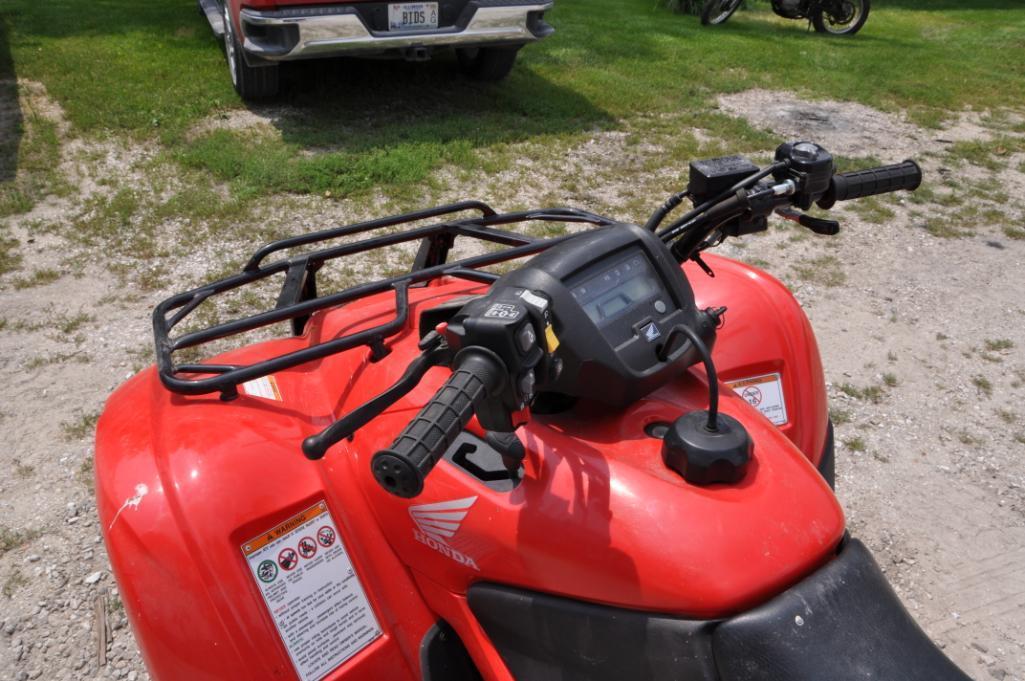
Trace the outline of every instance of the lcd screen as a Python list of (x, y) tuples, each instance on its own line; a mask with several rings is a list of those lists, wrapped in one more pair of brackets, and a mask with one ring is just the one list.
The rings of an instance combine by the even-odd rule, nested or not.
[(595, 324), (600, 325), (620, 316), (640, 303), (650, 299), (661, 291), (658, 279), (646, 257), (637, 251), (633, 251), (627, 255), (608, 264), (602, 263), (595, 270), (585, 272), (578, 283), (574, 284), (571, 290), (574, 297)]

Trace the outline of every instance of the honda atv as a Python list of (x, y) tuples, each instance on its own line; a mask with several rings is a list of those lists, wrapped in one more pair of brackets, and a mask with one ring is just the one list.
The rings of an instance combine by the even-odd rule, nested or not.
[[(823, 371), (810, 323), (788, 289), (760, 269), (704, 252), (724, 240), (764, 230), (774, 213), (826, 236), (837, 233), (838, 223), (801, 212), (860, 197), (918, 188), (922, 172), (914, 162), (838, 175), (831, 155), (816, 143), (784, 143), (764, 170), (737, 156), (692, 163), (687, 191), (674, 195), (641, 227), (570, 207), (501, 214), (474, 200), (286, 239), (259, 248), (239, 274), (166, 299), (153, 312), (157, 362), (113, 393), (98, 426), (96, 458), (97, 499), (107, 547), (126, 611), (151, 674), (158, 679), (598, 681), (855, 681), (953, 681), (967, 678), (932, 644), (904, 609), (863, 544), (846, 533), (843, 513), (832, 491), (834, 458)], [(418, 245), (410, 270), (332, 292), (323, 291), (329, 267), (399, 243)], [(202, 326), (198, 309), (273, 283), (281, 289), (269, 310)], [(196, 360), (208, 349), (276, 324), (289, 332)], [(590, 226), (552, 237), (554, 223)], [(695, 207), (662, 227), (685, 199)], [(461, 243), (477, 254), (450, 258)]]

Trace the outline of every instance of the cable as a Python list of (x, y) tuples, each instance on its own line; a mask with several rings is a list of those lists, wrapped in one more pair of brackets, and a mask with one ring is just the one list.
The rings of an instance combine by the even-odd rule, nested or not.
[(679, 332), (688, 338), (702, 359), (708, 379), (709, 397), (709, 405), (707, 427), (710, 432), (718, 432), (718, 413), (719, 391), (717, 373), (709, 350), (707, 346), (698, 334), (686, 325), (681, 324), (674, 327), (667, 338), (665, 347), (669, 348), (675, 334)]
[(686, 213), (663, 230), (657, 234), (664, 242), (669, 242), (691, 227), (690, 223), (695, 218), (738, 191), (751, 186), (763, 178), (777, 171), (790, 166), (787, 161), (782, 161), (773, 164), (758, 172), (740, 181), (731, 187)]
[(684, 191), (671, 195), (652, 215), (644, 226), (644, 230), (654, 232), (670, 212), (682, 203), (683, 200), (689, 197), (689, 189)]

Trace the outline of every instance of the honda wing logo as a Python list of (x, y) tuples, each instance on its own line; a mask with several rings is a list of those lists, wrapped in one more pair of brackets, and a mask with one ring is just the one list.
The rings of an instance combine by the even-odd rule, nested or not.
[(408, 507), (409, 512), (414, 524), (414, 538), (419, 542), (455, 561), (479, 571), (478, 567), (473, 559), (450, 546), (449, 542), (459, 530), (461, 523), (478, 498), (474, 496), (450, 501)]

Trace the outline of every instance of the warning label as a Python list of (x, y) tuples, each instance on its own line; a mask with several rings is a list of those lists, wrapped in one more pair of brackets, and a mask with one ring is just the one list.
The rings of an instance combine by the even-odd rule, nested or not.
[(337, 538), (337, 529), (324, 501), (316, 505), (242, 545), (242, 550), (301, 681), (318, 681), (380, 636), (381, 629), (343, 544)]
[(777, 427), (788, 424), (788, 420), (780, 373), (774, 373), (766, 375), (726, 382), (732, 389), (750, 404), (755, 407)]
[(248, 395), (255, 397), (277, 401), (282, 401), (281, 394), (276, 381), (275, 377), (272, 375), (258, 378), (241, 384), (243, 391)]

